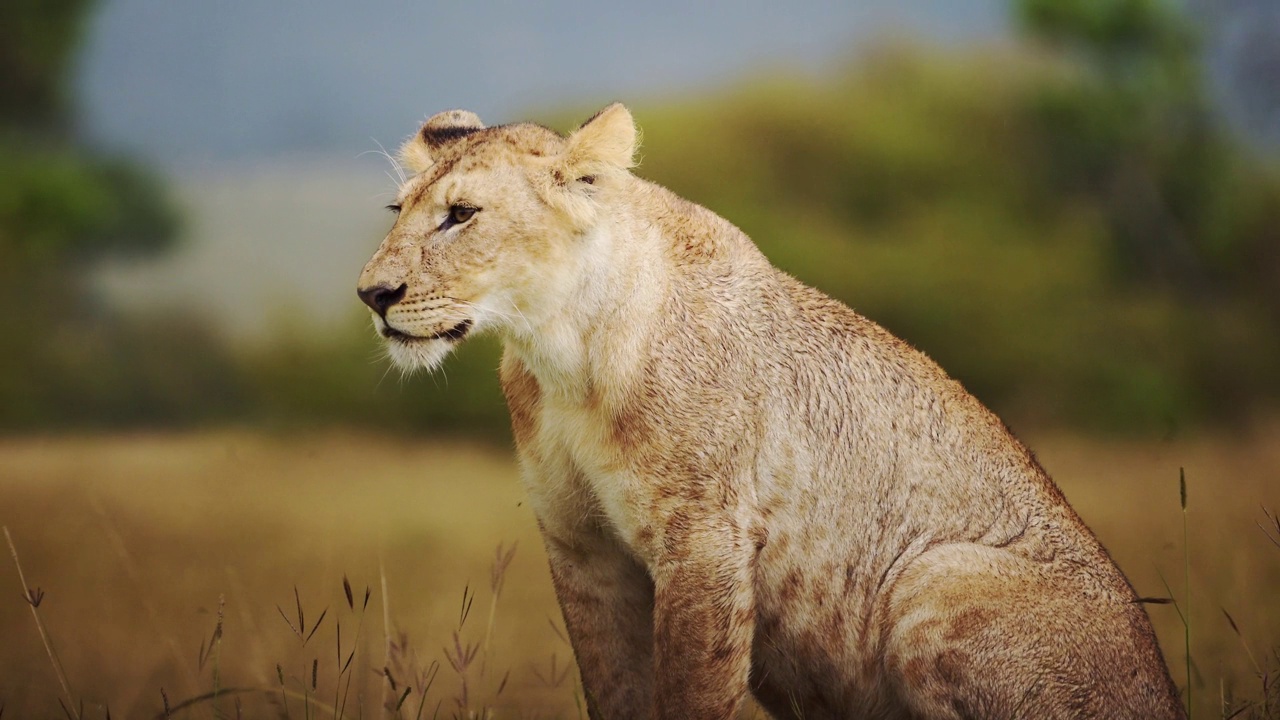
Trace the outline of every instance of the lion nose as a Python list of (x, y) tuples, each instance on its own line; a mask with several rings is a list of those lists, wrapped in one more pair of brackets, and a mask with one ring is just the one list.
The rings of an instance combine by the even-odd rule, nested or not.
[(401, 300), (406, 293), (407, 285), (403, 283), (394, 289), (386, 285), (379, 284), (369, 288), (357, 289), (357, 294), (363, 302), (380, 315), (385, 315), (387, 309)]

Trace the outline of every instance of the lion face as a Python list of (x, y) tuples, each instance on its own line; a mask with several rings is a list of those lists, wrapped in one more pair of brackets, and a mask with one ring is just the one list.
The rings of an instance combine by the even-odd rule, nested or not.
[(629, 113), (620, 105), (612, 105), (566, 138), (541, 126), (526, 124), (485, 128), (473, 113), (452, 110), (432, 117), (399, 151), (402, 164), (416, 174), (404, 183), (390, 209), (398, 214), (394, 225), (361, 273), (356, 293), (372, 310), (374, 327), (386, 341), (392, 362), (405, 369), (436, 367), (457, 344), (474, 332), (487, 331), (532, 334), (572, 293), (575, 271), (600, 212), (599, 194), (630, 167), (636, 133)]

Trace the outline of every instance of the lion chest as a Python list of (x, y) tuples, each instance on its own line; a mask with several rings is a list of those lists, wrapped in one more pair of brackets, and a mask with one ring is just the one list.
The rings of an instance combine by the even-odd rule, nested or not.
[(586, 403), (544, 396), (534, 409), (532, 432), (517, 443), (527, 492), (544, 530), (574, 544), (589, 543), (602, 532), (614, 535), (647, 563), (652, 557), (647, 541), (652, 503), (645, 490), (646, 486), (616, 439), (608, 414)]

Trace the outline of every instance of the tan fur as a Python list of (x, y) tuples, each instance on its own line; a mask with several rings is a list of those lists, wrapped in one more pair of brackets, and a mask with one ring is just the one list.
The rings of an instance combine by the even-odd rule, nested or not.
[[(360, 289), (404, 287), (404, 296), (374, 318), (397, 364), (434, 367), (458, 340), (422, 338), (460, 325), (500, 334), (506, 345), (501, 371), (527, 491), (543, 532), (554, 580), (594, 718), (729, 718), (749, 691), (777, 718), (1173, 718), (1182, 712), (1145, 613), (1125, 579), (1030, 454), (986, 408), (922, 354), (855, 312), (773, 268), (746, 236), (723, 219), (631, 174), (637, 132), (626, 108), (614, 104), (566, 138), (533, 124), (482, 129), (476, 116), (459, 111), (434, 116), (401, 152), (416, 175), (401, 188), (399, 219), (361, 275)], [(450, 226), (446, 219), (455, 204), (481, 208), (467, 222)]]

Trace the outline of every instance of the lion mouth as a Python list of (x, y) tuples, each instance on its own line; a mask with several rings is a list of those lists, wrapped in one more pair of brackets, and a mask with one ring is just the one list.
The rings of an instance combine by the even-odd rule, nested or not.
[(445, 340), (453, 342), (461, 341), (468, 333), (472, 326), (472, 319), (466, 319), (456, 325), (428, 336), (415, 336), (386, 325), (382, 328), (381, 333), (384, 338), (405, 342), (440, 340)]

